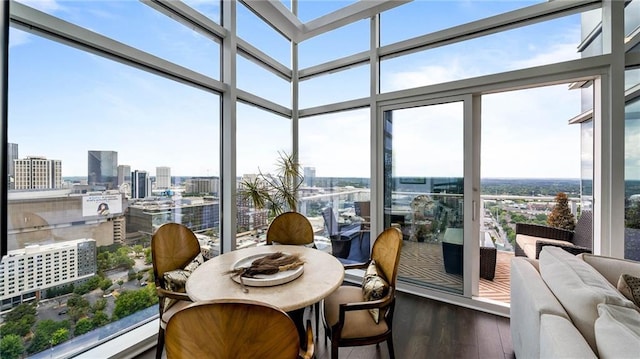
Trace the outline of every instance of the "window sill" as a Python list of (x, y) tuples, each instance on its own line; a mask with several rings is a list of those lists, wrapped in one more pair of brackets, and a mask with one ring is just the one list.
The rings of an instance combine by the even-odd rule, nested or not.
[(88, 359), (99, 358), (133, 358), (156, 346), (158, 330), (159, 326), (158, 319), (155, 319), (121, 335), (74, 357), (77, 358), (84, 358)]

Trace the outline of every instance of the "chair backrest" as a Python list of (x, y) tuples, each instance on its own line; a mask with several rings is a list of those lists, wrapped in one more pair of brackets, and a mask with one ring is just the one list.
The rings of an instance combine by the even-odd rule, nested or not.
[(203, 358), (224, 359), (231, 358), (291, 359), (299, 357), (300, 341), (296, 326), (291, 318), (283, 311), (267, 304), (253, 301), (232, 301), (219, 300), (213, 301), (197, 302), (178, 312), (172, 316), (167, 325), (165, 337), (165, 346), (168, 359), (183, 358)]
[(354, 207), (356, 215), (363, 218), (367, 220), (369, 220), (370, 216), (370, 201), (354, 201)]
[(324, 218), (325, 227), (330, 237), (338, 234), (339, 232), (338, 224), (337, 219), (333, 212), (333, 208), (332, 207), (328, 207), (322, 210), (322, 212), (323, 220)]
[(162, 282), (163, 278), (165, 272), (183, 268), (193, 260), (200, 252), (200, 245), (193, 231), (184, 225), (176, 223), (166, 223), (159, 227), (153, 235), (151, 240), (152, 260), (155, 281), (157, 286), (165, 287)]
[(575, 230), (574, 228), (573, 243), (576, 245), (588, 248), (593, 250), (593, 236), (592, 211), (588, 210), (581, 211), (580, 217), (576, 223)]
[(314, 243), (314, 235), (313, 228), (309, 220), (303, 215), (297, 212), (286, 212), (277, 216), (271, 223), (267, 231), (266, 238), (266, 243), (271, 244), (275, 242), (281, 244), (297, 245), (312, 244)]
[(375, 260), (377, 266), (382, 272), (389, 285), (395, 288), (402, 244), (402, 232), (397, 228), (391, 227), (386, 229), (378, 235), (373, 245), (371, 259)]

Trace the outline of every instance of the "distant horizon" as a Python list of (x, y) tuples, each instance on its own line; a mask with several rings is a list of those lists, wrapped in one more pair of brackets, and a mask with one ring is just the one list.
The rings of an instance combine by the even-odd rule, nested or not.
[[(481, 180), (489, 179), (492, 180), (564, 180), (579, 181), (582, 179), (578, 178), (548, 177), (481, 177)], [(461, 178), (463, 177), (447, 176), (396, 176), (393, 178), (412, 178), (416, 177), (423, 178)], [(183, 177), (202, 178), (220, 178), (219, 175), (206, 176), (198, 175), (171, 175), (172, 178), (176, 177), (185, 178)], [(316, 176), (313, 178), (370, 178), (368, 177), (342, 176)], [(62, 176), (63, 179), (88, 179), (88, 176), (82, 176), (79, 175), (75, 176)], [(628, 179), (627, 181), (636, 181), (640, 180), (640, 179)], [(154, 175), (149, 177), (158, 177)], [(240, 178), (243, 176), (238, 176), (236, 177)]]

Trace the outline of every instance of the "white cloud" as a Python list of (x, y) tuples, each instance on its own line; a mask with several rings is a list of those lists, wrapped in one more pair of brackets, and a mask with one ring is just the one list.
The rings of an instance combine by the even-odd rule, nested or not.
[(528, 59), (514, 61), (510, 67), (512, 69), (520, 69), (555, 63), (571, 60), (578, 59), (580, 56), (577, 50), (575, 43), (565, 43), (563, 44), (555, 44), (551, 45), (548, 51), (538, 53), (534, 56)]
[(19, 2), (24, 4), (28, 6), (44, 12), (49, 13), (60, 9), (61, 7), (59, 3), (55, 0), (19, 0)]
[(18, 46), (29, 43), (30, 41), (30, 37), (31, 35), (23, 31), (11, 28), (9, 34), (9, 44), (10, 48)]
[(461, 78), (470, 77), (461, 66), (460, 68), (458, 59), (453, 58), (450, 63), (445, 66), (436, 65), (422, 66), (418, 67), (418, 69), (413, 71), (403, 71), (392, 75), (389, 79), (389, 86), (385, 90), (392, 91), (430, 85), (447, 82)]

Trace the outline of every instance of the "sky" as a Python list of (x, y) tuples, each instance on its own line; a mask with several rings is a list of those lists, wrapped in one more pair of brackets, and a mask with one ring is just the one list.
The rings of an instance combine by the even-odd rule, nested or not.
[[(88, 150), (118, 151), (118, 163), (155, 174), (155, 167), (170, 166), (174, 176), (218, 176), (220, 159), (219, 96), (184, 85), (12, 28), (10, 33), (9, 142), (18, 143), (20, 157), (41, 156), (62, 161), (63, 176), (86, 176)], [(482, 152), (482, 177), (531, 177), (578, 178), (580, 174), (580, 134), (578, 125), (567, 125), (570, 118), (580, 113), (580, 92), (567, 90), (567, 85), (489, 95), (483, 99)], [(580, 57), (575, 48), (580, 40), (580, 20), (578, 15), (385, 61), (382, 65), (382, 92), (387, 92), (557, 62)], [(48, 1), (20, 1), (43, 11), (219, 80), (219, 48), (209, 39), (178, 24), (139, 1)], [(463, 146), (460, 114), (443, 111), (447, 105), (412, 110), (413, 118), (403, 119), (399, 111), (393, 144), (397, 162), (393, 172), (402, 176), (461, 175), (460, 154)], [(370, 176), (370, 136), (369, 109), (300, 119), (300, 159), (302, 166), (315, 167), (317, 176), (362, 177)], [(509, 1), (417, 1), (390, 11), (382, 17), (382, 43), (387, 44), (521, 7), (535, 2)], [(237, 174), (271, 171), (280, 151), (290, 151), (290, 120), (239, 103), (238, 108)], [(302, 108), (369, 96), (368, 68), (364, 66), (302, 82), (300, 88)], [(368, 21), (359, 22), (299, 44), (301, 69), (368, 49)], [(287, 41), (238, 4), (238, 35), (287, 66), (290, 62)], [(242, 59), (238, 63), (238, 87), (290, 108), (289, 83)], [(324, 14), (352, 1), (301, 1), (300, 10), (302, 20), (308, 21), (315, 14)], [(219, 10), (209, 2), (191, 0), (186, 3), (214, 18)], [(400, 122), (412, 125), (401, 129)]]

